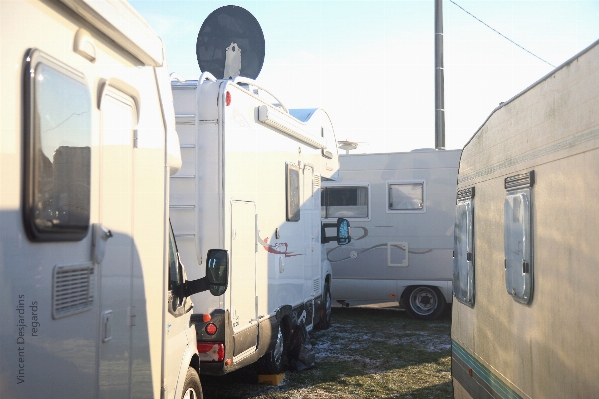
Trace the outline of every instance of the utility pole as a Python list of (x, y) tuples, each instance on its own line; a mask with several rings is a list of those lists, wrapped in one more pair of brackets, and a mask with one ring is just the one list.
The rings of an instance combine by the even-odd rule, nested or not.
[(445, 149), (445, 121), (444, 98), (444, 78), (443, 55), (443, 25), (442, 0), (435, 0), (435, 149)]

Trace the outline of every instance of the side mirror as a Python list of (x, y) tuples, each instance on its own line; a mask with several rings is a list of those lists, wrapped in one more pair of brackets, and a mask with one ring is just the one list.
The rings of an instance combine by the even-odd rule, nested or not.
[(340, 217), (337, 221), (337, 245), (345, 245), (351, 243), (350, 228), (350, 224), (348, 220)]
[(210, 291), (212, 295), (217, 296), (222, 295), (227, 290), (228, 284), (228, 274), (229, 270), (228, 251), (220, 249), (210, 249), (207, 254), (206, 267), (206, 276), (208, 280)]
[[(338, 245), (345, 245), (351, 243), (350, 228), (350, 224), (348, 220), (343, 218), (338, 218), (337, 223), (322, 223), (321, 228), (321, 243), (325, 244), (334, 240), (336, 241)], [(336, 227), (336, 236), (326, 236), (326, 228), (332, 228)]]

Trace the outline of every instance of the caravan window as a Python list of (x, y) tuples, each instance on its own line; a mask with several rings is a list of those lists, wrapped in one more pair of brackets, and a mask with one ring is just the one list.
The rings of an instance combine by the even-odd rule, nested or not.
[(326, 187), (321, 190), (321, 217), (324, 218), (369, 218), (369, 186), (337, 186), (335, 187)]
[(516, 300), (523, 303), (529, 303), (532, 295), (532, 260), (530, 222), (530, 194), (524, 190), (520, 192), (508, 193), (505, 200), (504, 209), (504, 242), (505, 264), (505, 275), (506, 289), (511, 296)]
[(420, 181), (387, 182), (388, 204), (387, 212), (425, 212), (425, 182), (422, 180)]
[(90, 212), (91, 111), (91, 95), (82, 75), (36, 51), (29, 58), (27, 69), (34, 72), (26, 75), (26, 85), (25, 106), (27, 115), (26, 128), (26, 173), (24, 219), (29, 238), (35, 241), (71, 240), (76, 241), (85, 237), (89, 226)]
[(534, 171), (509, 177), (505, 179), (506, 196), (504, 204), (504, 230), (505, 282), (507, 292), (518, 302), (526, 304), (531, 303), (533, 292), (533, 259), (531, 213), (531, 189), (534, 182)]
[(473, 202), (474, 188), (467, 189), (458, 191), (458, 199), (456, 207), (456, 215), (454, 231), (454, 247), (453, 270), (453, 291), (455, 296), (458, 301), (472, 307), (474, 306), (474, 296), (475, 292), (474, 287), (475, 282), (474, 275), (474, 246), (473, 242), (474, 236), (474, 206)]

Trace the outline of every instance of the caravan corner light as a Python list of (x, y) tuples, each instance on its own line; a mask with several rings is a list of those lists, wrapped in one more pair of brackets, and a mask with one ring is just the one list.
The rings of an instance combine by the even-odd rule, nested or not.
[(226, 92), (225, 100), (226, 106), (230, 106), (231, 102), (231, 95), (229, 91)]

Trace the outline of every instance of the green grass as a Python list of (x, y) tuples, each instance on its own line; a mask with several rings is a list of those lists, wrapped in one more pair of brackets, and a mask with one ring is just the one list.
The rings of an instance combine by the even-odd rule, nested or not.
[(258, 385), (256, 373), (249, 367), (221, 377), (201, 376), (205, 399), (287, 399), (370, 398), (390, 399), (395, 398), (452, 398), (450, 330), (451, 322), (450, 311), (446, 311), (441, 318), (432, 322), (414, 320), (396, 308), (333, 308), (333, 325), (329, 330), (312, 332), (309, 337), (316, 355), (316, 367), (302, 372), (287, 372), (283, 382), (278, 386)]

